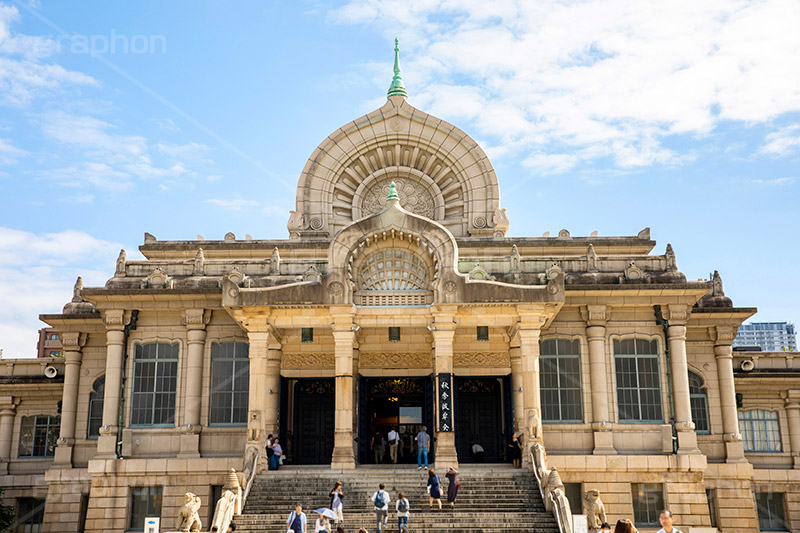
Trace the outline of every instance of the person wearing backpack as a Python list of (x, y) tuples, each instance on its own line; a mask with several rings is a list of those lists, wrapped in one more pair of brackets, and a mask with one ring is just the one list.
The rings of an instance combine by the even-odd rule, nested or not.
[(410, 507), (408, 501), (403, 492), (398, 492), (398, 499), (396, 503), (396, 507), (398, 520), (398, 533), (408, 532), (408, 523)]
[(379, 490), (372, 495), (371, 499), (374, 504), (374, 509), (376, 514), (377, 528), (378, 533), (382, 533), (382, 527), (386, 526), (388, 522), (388, 505), (390, 501), (390, 496), (385, 490), (385, 484), (379, 484)]

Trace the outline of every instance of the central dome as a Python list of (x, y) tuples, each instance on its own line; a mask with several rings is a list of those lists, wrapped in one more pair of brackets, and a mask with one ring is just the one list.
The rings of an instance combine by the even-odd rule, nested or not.
[(385, 106), (337, 129), (319, 145), (307, 162), (298, 182), (296, 208), (289, 220), (288, 229), (292, 238), (309, 237), (330, 238), (350, 223), (377, 212), (384, 207), (390, 183), (395, 181), (401, 203), (406, 210), (440, 223), (456, 237), (503, 237), (508, 229), (508, 220), (500, 207), (499, 188), (495, 173), (485, 153), (475, 141), (455, 126), (414, 108), (407, 101), (396, 55), (395, 60), (395, 73)]

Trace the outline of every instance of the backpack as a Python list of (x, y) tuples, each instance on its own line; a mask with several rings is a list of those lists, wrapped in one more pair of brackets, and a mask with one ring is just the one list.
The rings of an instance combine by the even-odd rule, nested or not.
[(408, 510), (408, 500), (404, 498), (398, 502), (397, 510), (400, 512), (407, 512)]
[(374, 503), (375, 508), (381, 509), (382, 508), (386, 505), (386, 502), (384, 496), (384, 492), (381, 490), (379, 490), (376, 495)]

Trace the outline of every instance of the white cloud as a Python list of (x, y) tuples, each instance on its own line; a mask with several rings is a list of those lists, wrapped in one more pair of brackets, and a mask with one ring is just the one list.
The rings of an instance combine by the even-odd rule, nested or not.
[(759, 150), (760, 153), (778, 156), (784, 156), (800, 150), (800, 124), (796, 124), (784, 127), (775, 132), (768, 134), (766, 138), (766, 142)]
[(37, 234), (0, 226), (0, 303), (0, 349), (4, 350), (4, 358), (17, 357), (34, 357), (36, 348), (36, 331), (45, 325), (38, 320), (39, 313), (59, 313), (65, 303), (70, 300), (75, 279), (81, 275), (86, 286), (100, 286), (113, 272), (114, 262), (121, 245), (98, 239), (84, 232), (68, 230), (56, 233)]
[(247, 209), (254, 209), (258, 208), (259, 204), (258, 202), (252, 200), (248, 200), (240, 198), (231, 199), (217, 198), (211, 198), (213, 199), (208, 199), (204, 202), (227, 210), (240, 211)]
[(578, 162), (578, 157), (572, 154), (532, 154), (523, 160), (523, 165), (532, 169), (542, 174), (561, 174), (573, 168)]
[(0, 165), (10, 165), (16, 163), (17, 159), (27, 154), (27, 152), (14, 146), (10, 140), (6, 139), (0, 138)]
[(38, 95), (47, 91), (59, 91), (64, 85), (97, 86), (98, 82), (92, 77), (82, 73), (68, 70), (59, 65), (42, 62), (56, 49), (56, 44), (51, 38), (24, 35), (12, 32), (11, 25), (19, 20), (19, 12), (16, 7), (0, 4), (0, 103), (16, 107), (25, 107)]
[[(521, 152), (580, 152), (580, 161), (609, 157), (621, 168), (680, 163), (686, 156), (664, 146), (666, 137), (677, 134), (708, 136), (721, 121), (763, 122), (800, 109), (800, 69), (791, 67), (800, 63), (800, 4), (793, 0), (713, 0), (709, 2), (611, 1), (589, 0), (566, 3), (554, 0), (532, 2), (505, 0), (412, 0), (401, 3), (384, 0), (353, 0), (328, 14), (333, 23), (368, 25), (400, 36), (403, 74), (412, 104), (450, 118), (469, 121), (475, 133), (496, 145), (509, 145)], [(534, 156), (530, 167), (563, 168), (566, 162)], [(376, 84), (387, 85), (386, 63), (376, 75)]]

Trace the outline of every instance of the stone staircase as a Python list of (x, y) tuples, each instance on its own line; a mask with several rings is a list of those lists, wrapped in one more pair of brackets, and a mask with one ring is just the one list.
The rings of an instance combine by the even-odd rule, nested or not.
[(441, 475), (443, 494), (443, 510), (429, 509), (426, 491), (427, 472), (403, 465), (395, 468), (369, 466), (342, 473), (323, 468), (285, 467), (278, 471), (264, 472), (257, 476), (242, 514), (236, 517), (237, 533), (260, 532), (285, 532), (287, 518), (297, 502), (302, 504), (309, 521), (306, 533), (313, 533), (316, 516), (313, 509), (329, 506), (328, 494), (337, 480), (343, 481), (345, 530), (349, 533), (356, 533), (362, 526), (372, 533), (376, 531), (375, 515), (369, 497), (377, 490), (379, 483), (384, 483), (391, 497), (388, 525), (383, 532), (397, 532), (397, 520), (394, 502), (399, 491), (404, 492), (410, 503), (409, 531), (421, 532), (471, 533), (478, 532), (512, 532), (558, 533), (558, 526), (552, 514), (546, 511), (533, 474), (525, 470), (515, 470), (504, 465), (463, 466), (460, 473), (461, 488), (454, 510), (446, 502), (447, 480)]

